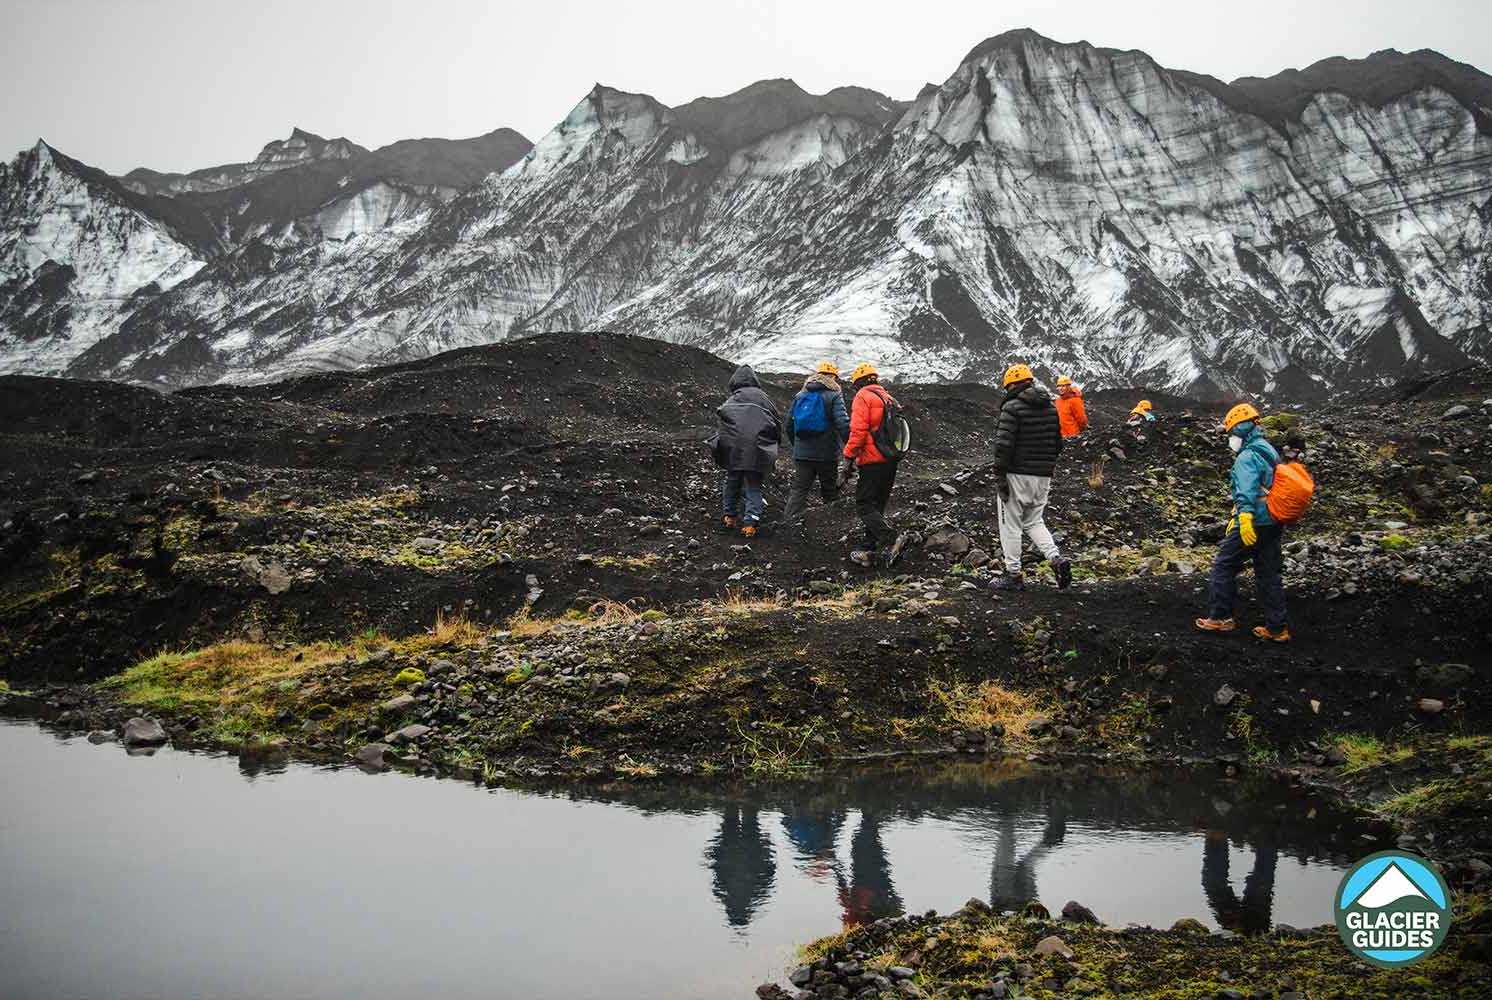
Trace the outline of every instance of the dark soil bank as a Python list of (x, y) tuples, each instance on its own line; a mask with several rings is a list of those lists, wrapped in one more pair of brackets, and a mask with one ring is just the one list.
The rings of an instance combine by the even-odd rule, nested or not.
[[(1285, 783), (1331, 786), (1413, 828), (1422, 848), (1458, 868), (1458, 887), (1485, 887), (1492, 576), (1492, 381), (1479, 370), (1405, 386), (1368, 402), (1278, 410), (1271, 433), (1304, 432), (1320, 490), (1317, 507), (1286, 539), (1293, 643), (1261, 647), (1247, 636), (1258, 610), (1246, 603), (1235, 636), (1201, 636), (1190, 625), (1204, 609), (1205, 572), (1229, 504), (1219, 408), (1151, 395), (1161, 419), (1139, 436), (1122, 426), (1138, 392), (1095, 394), (1090, 432), (1062, 454), (1048, 521), (1075, 562), (1077, 585), (1058, 593), (1045, 566), (1031, 564), (1032, 589), (995, 599), (985, 587), (998, 544), (988, 442), (999, 394), (983, 385), (898, 386), (918, 449), (904, 464), (890, 513), (914, 540), (894, 569), (863, 571), (845, 558), (858, 535), (849, 503), (811, 507), (804, 529), (746, 540), (717, 528), (718, 480), (703, 447), (732, 366), (693, 348), (605, 335), (552, 335), (381, 369), (163, 395), (133, 386), (15, 377), (0, 378), (0, 664), (11, 702), (70, 728), (120, 730), (132, 715), (158, 719), (173, 742), (413, 768), (506, 782), (534, 775), (643, 778), (672, 773), (788, 774), (829, 758), (915, 751), (1114, 755), (1127, 760), (1205, 758), (1225, 773), (1254, 770)], [(767, 488), (769, 526), (785, 500), (786, 459)], [(763, 379), (785, 408), (798, 378)]]

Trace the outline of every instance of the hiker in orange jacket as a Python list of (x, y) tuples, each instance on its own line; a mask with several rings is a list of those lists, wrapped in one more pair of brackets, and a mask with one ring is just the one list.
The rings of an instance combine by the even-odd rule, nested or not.
[(885, 419), (887, 400), (893, 399), (879, 383), (877, 371), (872, 364), (862, 363), (856, 367), (851, 377), (855, 392), (851, 409), (849, 437), (844, 447), (839, 479), (842, 485), (855, 470), (859, 475), (855, 497), (857, 511), (865, 531), (865, 548), (851, 552), (851, 560), (862, 566), (872, 565), (877, 549), (889, 542), (892, 546), (887, 555), (888, 566), (900, 553), (901, 541), (884, 517), (895, 480), (898, 462), (883, 455), (876, 445), (874, 435)]
[(1088, 421), (1081, 391), (1066, 375), (1057, 377), (1058, 398), (1054, 401), (1058, 413), (1061, 436), (1066, 439), (1078, 436), (1087, 428)]

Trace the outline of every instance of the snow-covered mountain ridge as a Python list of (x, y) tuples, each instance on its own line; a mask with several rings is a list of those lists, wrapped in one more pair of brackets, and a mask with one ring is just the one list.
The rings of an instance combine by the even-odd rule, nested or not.
[(904, 103), (855, 87), (814, 96), (781, 79), (669, 109), (651, 98), (598, 85), (529, 150), (466, 184), (427, 182), (350, 143), (299, 133), (259, 158), (252, 181), (215, 189), (129, 175), (121, 183), (39, 146), (0, 169), (0, 369), (130, 379), (171, 385), (270, 378), (305, 370), (395, 361), (540, 331), (604, 328), (688, 343), (772, 368), (799, 368), (821, 356), (878, 360), (885, 369), (916, 378), (989, 378), (1014, 357), (1099, 384), (1144, 384), (1196, 393), (1325, 391), (1492, 355), (1492, 77), (1432, 52), (1386, 52), (1233, 83), (1160, 67), (1145, 54), (1058, 43), (1021, 30), (976, 45), (948, 79)]

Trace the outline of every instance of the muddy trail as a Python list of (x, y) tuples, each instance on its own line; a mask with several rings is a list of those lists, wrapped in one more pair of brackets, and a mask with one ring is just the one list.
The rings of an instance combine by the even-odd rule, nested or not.
[[(769, 635), (801, 632), (804, 657), (861, 662), (854, 675), (872, 709), (884, 682), (905, 677), (882, 663), (889, 648), (978, 677), (1040, 665), (1079, 707), (1136, 695), (1165, 700), (1151, 740), (1188, 742), (1209, 753), (1233, 741), (1215, 726), (1197, 728), (1224, 678), (1253, 705), (1260, 730), (1309, 740), (1333, 730), (1393, 725), (1479, 725), (1489, 643), (1488, 568), (1491, 499), (1486, 372), (1467, 372), (1406, 386), (1374, 403), (1275, 413), (1273, 431), (1305, 433), (1322, 496), (1310, 519), (1290, 534), (1288, 580), (1296, 642), (1264, 650), (1243, 636), (1198, 636), (1188, 625), (1202, 607), (1206, 568), (1226, 510), (1227, 451), (1215, 427), (1220, 408), (1154, 395), (1160, 421), (1138, 433), (1122, 423), (1139, 392), (1095, 393), (1087, 402), (1093, 426), (1061, 456), (1048, 520), (1077, 564), (1077, 586), (1063, 594), (1045, 585), (995, 600), (984, 587), (998, 542), (988, 439), (1000, 394), (977, 385), (892, 386), (907, 407), (918, 449), (904, 465), (891, 510), (915, 541), (893, 570), (861, 570), (845, 560), (859, 535), (850, 500), (811, 506), (802, 531), (774, 531), (785, 496), (786, 456), (767, 486), (767, 531), (749, 542), (717, 527), (718, 479), (703, 445), (733, 366), (696, 349), (611, 335), (550, 335), (376, 370), (312, 375), (273, 385), (200, 389), (171, 395), (115, 384), (9, 377), (0, 384), (0, 573), (0, 673), (14, 686), (106, 678), (162, 650), (183, 651), (233, 639), (284, 647), (371, 634), (406, 637), (453, 618), (496, 630), (514, 617), (560, 621), (611, 601), (685, 622), (731, 604), (751, 608)], [(1023, 629), (1044, 635), (1061, 662), (1034, 664), (1009, 634)], [(856, 601), (838, 627), (814, 627), (815, 603)], [(763, 376), (784, 411), (800, 380)], [(1432, 717), (1414, 708), (1426, 696), (1443, 703)]]

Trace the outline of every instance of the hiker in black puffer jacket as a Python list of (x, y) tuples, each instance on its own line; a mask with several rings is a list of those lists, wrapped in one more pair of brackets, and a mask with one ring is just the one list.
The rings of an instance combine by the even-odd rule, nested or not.
[(1059, 588), (1065, 589), (1071, 583), (1071, 568), (1043, 521), (1055, 465), (1063, 445), (1059, 415), (1050, 397), (1036, 384), (1030, 367), (1018, 363), (1007, 370), (1002, 381), (1006, 391), (996, 428), (993, 465), (998, 479), (1000, 536), (1006, 572), (992, 581), (992, 590), (1018, 590), (1024, 587), (1021, 565), (1022, 536), (1027, 534), (1053, 567)]

